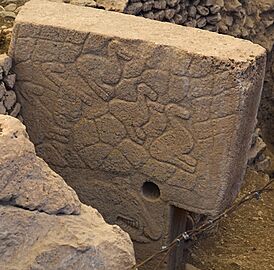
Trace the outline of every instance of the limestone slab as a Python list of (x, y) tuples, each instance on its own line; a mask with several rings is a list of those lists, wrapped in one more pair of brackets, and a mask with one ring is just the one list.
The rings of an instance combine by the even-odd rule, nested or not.
[(229, 205), (239, 191), (247, 160), (247, 154), (254, 126), (260, 98), (265, 66), (265, 49), (250, 42), (214, 33), (101, 10), (33, 0), (25, 5), (16, 20), (10, 54), (14, 61), (14, 69), (17, 75), (16, 89), (22, 106), (22, 114), (38, 153), (74, 187), (82, 201), (98, 208), (109, 222), (118, 224), (128, 231), (136, 244), (137, 256), (140, 259), (159, 249), (169, 241), (172, 219), (173, 208), (214, 215)]

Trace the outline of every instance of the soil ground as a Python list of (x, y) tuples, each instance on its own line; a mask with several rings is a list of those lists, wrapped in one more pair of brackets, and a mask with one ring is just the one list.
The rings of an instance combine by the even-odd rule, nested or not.
[[(274, 269), (274, 191), (268, 193), (264, 193), (259, 201), (255, 200), (244, 205), (230, 216), (221, 221), (218, 230), (216, 234), (208, 238), (199, 240), (192, 248), (190, 257), (188, 260), (191, 264), (202, 270), (270, 270)], [(248, 192), (259, 188), (265, 185), (269, 180), (268, 175), (261, 173), (249, 168), (246, 173), (245, 182), (238, 199)], [(274, 184), (271, 186), (274, 188)]]

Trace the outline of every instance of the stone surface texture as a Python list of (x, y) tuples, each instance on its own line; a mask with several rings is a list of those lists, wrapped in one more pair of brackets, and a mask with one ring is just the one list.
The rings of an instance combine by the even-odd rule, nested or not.
[(107, 224), (97, 210), (91, 207), (81, 204), (75, 192), (65, 184), (64, 180), (50, 169), (43, 160), (35, 156), (33, 144), (29, 141), (24, 126), (18, 119), (8, 116), (0, 115), (0, 200), (0, 269), (11, 270), (25, 270), (36, 269), (59, 270), (78, 269), (101, 270), (109, 269), (122, 270), (131, 269), (135, 262), (132, 243), (128, 235), (117, 226), (112, 226)]
[(36, 156), (34, 145), (30, 142), (25, 128), (20, 121), (15, 118), (0, 115), (0, 122), (1, 134), (0, 147), (1, 151), (0, 160), (0, 201), (31, 210), (37, 210), (52, 214), (80, 214), (80, 202), (74, 190), (67, 185), (61, 177), (51, 170), (45, 162), (40, 158)]
[(24, 210), (10, 206), (0, 206), (0, 268), (4, 270), (31, 270), (35, 269), (52, 270), (74, 270), (78, 269), (85, 270), (104, 270), (108, 269), (119, 270), (130, 270), (135, 263), (133, 246), (129, 236), (116, 225), (112, 226), (107, 224), (97, 210), (85, 205), (81, 205), (81, 215), (49, 215), (41, 212)]
[(10, 115), (14, 117), (18, 117), (21, 121), (23, 119), (22, 118), (20, 114), (21, 105), (17, 102), (17, 98), (15, 93), (13, 90), (14, 85), (16, 77), (17, 76), (10, 71), (10, 70), (12, 66), (12, 59), (8, 56), (5, 54), (1, 54), (0, 57), (0, 114), (6, 114)]
[(124, 12), (130, 14), (144, 17), (150, 19), (174, 23), (190, 27), (195, 27), (211, 31), (222, 33), (249, 40), (266, 48), (268, 52), (268, 61), (263, 94), (258, 117), (260, 126), (262, 130), (264, 138), (269, 143), (274, 145), (274, 120), (273, 122), (274, 114), (274, 52), (273, 48), (274, 42), (274, 21), (273, 17), (274, 7), (274, 0), (252, 0), (250, 1), (240, 0), (150, 0), (128, 0)]
[(84, 6), (88, 7), (101, 8), (106, 10), (113, 11), (123, 12), (128, 4), (128, 1), (126, 0), (57, 0), (51, 0), (49, 1), (58, 2), (62, 2), (71, 4), (76, 5)]
[(129, 232), (135, 243), (138, 258), (144, 258), (168, 242), (170, 205), (203, 214), (217, 214), (231, 203), (239, 189), (247, 160), (247, 155), (258, 109), (265, 66), (265, 49), (249, 42), (213, 33), (101, 10), (43, 1), (31, 1), (24, 6), (16, 20), (10, 52), (15, 64), (14, 69), (17, 75), (16, 90), (23, 108), (22, 113), (31, 138), (39, 154), (76, 190), (82, 201), (98, 208), (109, 222), (118, 224)]

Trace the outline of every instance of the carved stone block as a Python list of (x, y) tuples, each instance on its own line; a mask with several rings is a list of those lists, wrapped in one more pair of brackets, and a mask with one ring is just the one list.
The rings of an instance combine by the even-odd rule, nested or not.
[(135, 243), (137, 259), (143, 259), (168, 243), (172, 237), (181, 231), (174, 220), (181, 216), (180, 209), (211, 215), (217, 214), (231, 203), (239, 190), (247, 160), (247, 152), (254, 128), (265, 68), (265, 49), (249, 42), (218, 34), (106, 11), (49, 2), (40, 0), (27, 3), (16, 19), (10, 53), (14, 61), (14, 69), (17, 75), (16, 89), (22, 106), (22, 114), (31, 139), (35, 143), (37, 151), (77, 192), (83, 202), (97, 208), (109, 223), (116, 223), (129, 232)]

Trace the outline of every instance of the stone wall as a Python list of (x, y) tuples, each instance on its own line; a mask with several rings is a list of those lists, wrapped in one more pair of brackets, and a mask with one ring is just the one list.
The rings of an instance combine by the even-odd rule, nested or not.
[(0, 55), (0, 114), (6, 114), (10, 115), (14, 117), (18, 117), (21, 121), (22, 119), (23, 118), (19, 115), (21, 107), (20, 103), (17, 102), (17, 98), (15, 93), (13, 90), (16, 78), (16, 75), (10, 71), (10, 70), (12, 66), (12, 59), (5, 54), (1, 54), (3, 55)]

